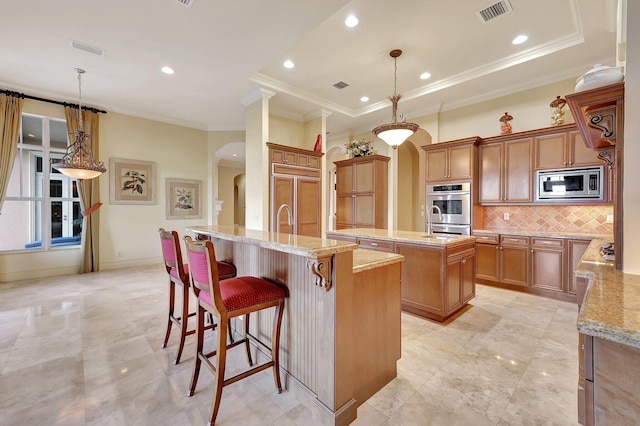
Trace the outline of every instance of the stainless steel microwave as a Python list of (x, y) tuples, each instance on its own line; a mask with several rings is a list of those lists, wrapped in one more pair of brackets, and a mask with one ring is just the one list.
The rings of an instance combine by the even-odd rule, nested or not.
[(604, 166), (589, 167), (554, 170), (540, 170), (536, 171), (536, 183), (535, 200), (543, 202), (560, 202), (584, 200), (590, 200), (594, 201), (603, 199), (603, 188)]

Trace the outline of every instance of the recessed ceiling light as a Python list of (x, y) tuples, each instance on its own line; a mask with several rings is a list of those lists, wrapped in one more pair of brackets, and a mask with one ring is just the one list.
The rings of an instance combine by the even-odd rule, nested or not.
[(354, 15), (349, 15), (345, 20), (345, 25), (350, 28), (356, 27), (358, 25), (359, 21), (359, 19)]
[(283, 62), (283, 66), (288, 69), (290, 69), (294, 68), (295, 64), (290, 60), (286, 60)]
[(163, 66), (161, 69), (162, 72), (169, 75), (174, 74), (174, 70), (171, 67), (167, 66)]
[(232, 154), (233, 157), (237, 157), (237, 154), (233, 153), (235, 154)]
[(517, 45), (521, 44), (527, 41), (528, 39), (529, 38), (525, 35), (518, 35), (517, 37), (513, 39), (512, 44)]
[(361, 102), (367, 102), (369, 101), (369, 97), (365, 96), (362, 96), (360, 99)]
[(425, 80), (429, 79), (431, 76), (432, 75), (428, 72), (424, 72), (420, 75), (420, 79)]

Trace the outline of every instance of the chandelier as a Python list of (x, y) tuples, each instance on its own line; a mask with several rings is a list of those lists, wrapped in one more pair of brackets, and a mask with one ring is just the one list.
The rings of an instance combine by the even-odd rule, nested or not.
[(92, 179), (107, 171), (104, 165), (101, 161), (97, 165), (94, 159), (92, 150), (89, 143), (89, 135), (84, 132), (83, 126), (82, 107), (81, 76), (85, 71), (79, 68), (74, 68), (78, 75), (79, 96), (78, 111), (79, 118), (78, 129), (69, 135), (75, 140), (72, 144), (68, 146), (65, 154), (59, 163), (54, 164), (52, 167), (63, 174), (75, 179)]
[(418, 124), (406, 122), (402, 115), (400, 123), (397, 120), (397, 104), (403, 95), (397, 93), (397, 58), (402, 54), (402, 50), (396, 49), (390, 52), (390, 56), (394, 59), (394, 94), (388, 98), (392, 101), (392, 122), (387, 124), (383, 124), (376, 127), (373, 130), (374, 135), (380, 138), (394, 149), (395, 149), (414, 133), (419, 128)]

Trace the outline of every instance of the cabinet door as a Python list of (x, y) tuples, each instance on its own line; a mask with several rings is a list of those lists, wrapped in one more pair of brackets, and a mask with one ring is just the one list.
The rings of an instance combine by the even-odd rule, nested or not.
[(312, 168), (320, 168), (321, 166), (321, 159), (318, 157), (312, 156), (308, 156), (308, 166)]
[[(291, 208), (292, 216), (294, 212), (294, 193), (295, 183), (293, 177), (273, 176), (273, 205), (271, 210), (273, 215), (276, 216), (277, 212), (281, 205), (286, 204)], [(278, 228), (277, 223), (278, 219), (280, 223), (280, 232), (283, 233), (294, 234), (293, 222), (290, 226), (288, 223), (288, 215), (286, 209), (281, 210), (280, 218), (274, 217), (272, 221), (273, 226), (272, 231), (275, 232)]]
[(449, 148), (448, 157), (448, 179), (471, 179), (473, 176), (473, 163), (472, 165), (473, 157), (473, 145), (469, 145), (457, 146)]
[(599, 165), (603, 162), (597, 158), (598, 152), (586, 146), (583, 138), (579, 131), (573, 131), (569, 133), (568, 153), (569, 159), (569, 166), (573, 167), (591, 165)]
[(567, 292), (571, 294), (577, 294), (576, 279), (574, 275), (575, 269), (581, 258), (586, 251), (590, 243), (590, 240), (568, 240), (567, 259), (568, 257), (567, 278)]
[(302, 235), (316, 237), (320, 237), (320, 198), (321, 194), (320, 189), (320, 180), (315, 180), (298, 178), (296, 187), (297, 193), (296, 219), (297, 231), (297, 235)]
[(310, 156), (305, 154), (297, 154), (296, 157), (296, 165), (308, 167), (310, 165), (309, 162)]
[(296, 165), (296, 153), (286, 151), (282, 150), (274, 149), (272, 151), (272, 162), (277, 163)]
[(353, 211), (354, 197), (350, 192), (348, 195), (337, 195), (336, 200), (336, 225), (344, 227), (353, 227), (354, 221), (354, 215)]
[(504, 189), (504, 201), (509, 202), (532, 202), (532, 165), (531, 138), (526, 139), (510, 141), (505, 143), (505, 166)]
[(461, 281), (462, 299), (462, 303), (465, 304), (475, 296), (475, 273), (476, 267), (475, 260), (476, 258), (474, 254), (470, 254), (462, 259), (461, 264)]
[(447, 151), (446, 147), (441, 149), (437, 149), (426, 151), (426, 181), (438, 181), (445, 180), (447, 176)]
[(532, 288), (537, 288), (562, 292), (563, 290), (565, 263), (563, 250), (557, 250), (533, 248), (531, 251), (531, 261), (532, 267), (531, 282)]
[(502, 202), (502, 163), (503, 143), (495, 143), (497, 144), (481, 145), (479, 149), (480, 176), (479, 203)]
[(498, 281), (499, 261), (499, 246), (496, 244), (488, 244), (476, 243), (476, 278), (494, 281)]
[(447, 281), (444, 290), (445, 312), (445, 316), (462, 306), (462, 260), (459, 256), (453, 260), (447, 260)]
[(529, 269), (529, 251), (528, 247), (520, 247), (500, 246), (500, 263), (501, 281), (505, 283), (528, 287), (529, 285), (528, 275)]
[(343, 166), (337, 167), (336, 172), (336, 191), (337, 195), (347, 195), (351, 196), (353, 192), (353, 168), (352, 164), (347, 166)]
[(374, 192), (374, 164), (372, 160), (367, 162), (362, 162), (354, 164), (355, 170), (355, 177), (354, 188), (356, 193)]
[(375, 218), (375, 194), (359, 194), (354, 197), (354, 203), (355, 221), (356, 227), (367, 227), (371, 228), (376, 226)]
[(562, 132), (562, 133), (539, 136), (534, 138), (534, 161), (535, 169), (550, 169), (566, 167), (568, 162), (565, 150), (566, 142), (566, 133)]

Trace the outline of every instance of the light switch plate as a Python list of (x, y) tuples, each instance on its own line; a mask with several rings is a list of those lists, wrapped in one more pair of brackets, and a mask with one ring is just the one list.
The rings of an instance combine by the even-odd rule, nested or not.
[(612, 214), (608, 214), (610, 215), (606, 215), (606, 223), (611, 224), (614, 222), (614, 219)]
[(503, 219), (505, 220), (509, 220), (510, 218), (510, 214), (508, 213), (504, 213), (503, 215)]

